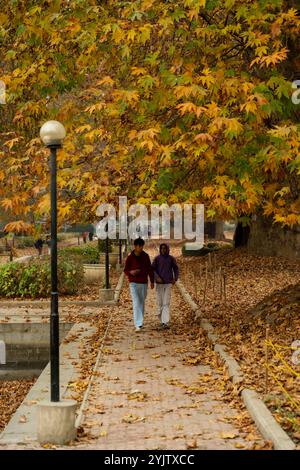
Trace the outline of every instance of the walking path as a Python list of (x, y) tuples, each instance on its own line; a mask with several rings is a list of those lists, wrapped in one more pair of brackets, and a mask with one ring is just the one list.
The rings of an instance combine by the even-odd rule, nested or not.
[(220, 388), (222, 377), (209, 366), (203, 364), (191, 365), (195, 360), (191, 359), (191, 353), (195, 353), (195, 344), (188, 334), (189, 328), (187, 324), (182, 329), (182, 323), (188, 321), (183, 312), (184, 304), (176, 289), (173, 289), (172, 312), (172, 328), (168, 330), (159, 330), (155, 310), (155, 292), (149, 290), (147, 299), (144, 329), (138, 333), (134, 332), (128, 290), (124, 294), (128, 300), (126, 307), (118, 309), (119, 317), (115, 319), (104, 349), (104, 355), (88, 399), (85, 417), (82, 425), (85, 433), (76, 448), (117, 450), (124, 449), (222, 449), (253, 448), (253, 440), (261, 446), (262, 441), (259, 435), (247, 439), (248, 432), (241, 433), (232, 422), (240, 417), (240, 413), (223, 400)]
[[(171, 319), (171, 330), (159, 330), (155, 307), (155, 291), (149, 289), (147, 298), (144, 330), (136, 334), (133, 326), (131, 302), (127, 280), (118, 305), (112, 308), (112, 318), (108, 335), (103, 345), (102, 356), (85, 405), (78, 440), (63, 448), (74, 449), (130, 450), (223, 449), (250, 449), (261, 448), (264, 443), (245, 411), (235, 408), (226, 391), (226, 382), (221, 370), (217, 367), (214, 353), (209, 346), (205, 336), (199, 336), (199, 326), (194, 324), (191, 312), (176, 288), (172, 288)], [(36, 442), (24, 444), (12, 444), (1, 446), (1, 449), (38, 449), (42, 447)], [(48, 446), (52, 448), (62, 448), (57, 446)]]

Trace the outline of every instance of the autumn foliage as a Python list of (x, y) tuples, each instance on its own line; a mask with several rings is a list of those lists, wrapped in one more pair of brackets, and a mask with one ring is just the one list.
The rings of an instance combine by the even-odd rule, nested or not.
[(297, 79), (300, 69), (298, 57), (300, 18), (295, 1), (271, 0), (189, 0), (170, 1), (150, 0), (123, 1), (69, 0), (29, 1), (15, 0), (3, 4), (0, 13), (1, 79), (6, 85), (6, 105), (0, 105), (0, 202), (2, 209), (12, 215), (19, 229), (23, 224), (49, 213), (49, 182), (48, 152), (42, 147), (39, 137), (39, 128), (47, 119), (57, 119), (64, 123), (68, 134), (63, 148), (58, 155), (59, 223), (93, 218), (99, 201), (112, 200), (118, 195), (127, 195), (132, 200), (146, 203), (155, 202), (205, 202), (207, 217), (239, 218), (261, 211), (281, 224), (291, 226), (300, 223), (299, 162), (300, 130), (299, 123), (300, 107), (292, 103), (292, 81)]

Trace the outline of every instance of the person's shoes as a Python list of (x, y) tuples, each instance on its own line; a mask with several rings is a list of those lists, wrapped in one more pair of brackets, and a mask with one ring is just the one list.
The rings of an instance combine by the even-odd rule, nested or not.
[(135, 330), (135, 332), (140, 332), (142, 328), (143, 327), (136, 327)]
[(162, 326), (163, 329), (169, 329), (170, 327), (168, 323), (163, 323)]

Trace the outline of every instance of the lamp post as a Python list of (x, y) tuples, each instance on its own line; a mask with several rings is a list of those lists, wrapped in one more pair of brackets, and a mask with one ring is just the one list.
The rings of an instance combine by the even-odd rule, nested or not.
[(46, 147), (50, 149), (50, 161), (51, 183), (50, 187), (51, 195), (51, 304), (50, 327), (50, 366), (51, 388), (51, 402), (59, 402), (60, 398), (59, 387), (59, 320), (58, 303), (57, 280), (57, 187), (56, 176), (57, 172), (56, 165), (56, 157), (57, 149), (62, 148), (62, 143), (66, 135), (65, 127), (60, 122), (51, 120), (45, 123), (40, 130), (40, 137)]
[(106, 226), (106, 231), (107, 235), (105, 241), (105, 287), (106, 289), (110, 289), (109, 274), (109, 247), (108, 228), (108, 223)]

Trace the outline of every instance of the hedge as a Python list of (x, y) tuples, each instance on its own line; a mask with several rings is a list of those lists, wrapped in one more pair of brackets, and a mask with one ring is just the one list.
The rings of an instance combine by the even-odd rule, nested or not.
[[(11, 262), (0, 266), (0, 296), (7, 297), (28, 297), (32, 298), (41, 297), (49, 297), (51, 290), (51, 274), (49, 258), (43, 259), (28, 263), (19, 263)], [(83, 269), (81, 264), (73, 260), (58, 259), (58, 292), (62, 294), (76, 294), (83, 283)]]

